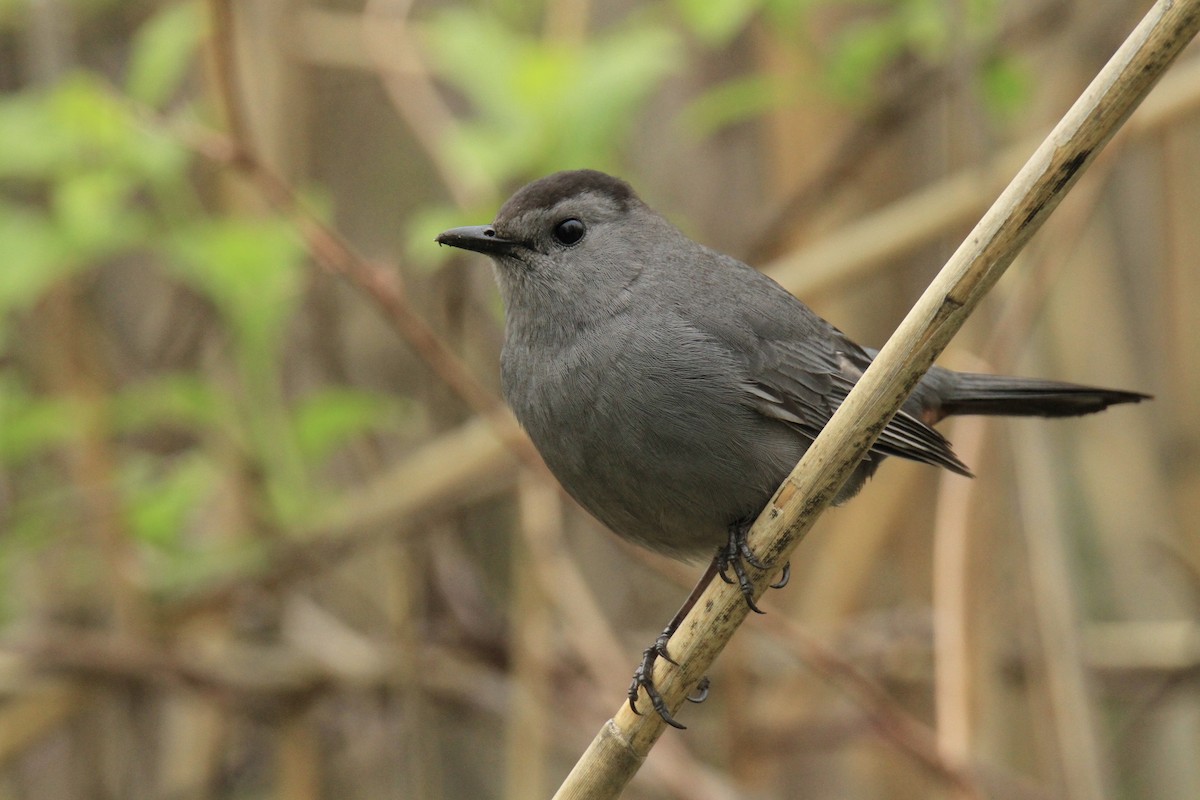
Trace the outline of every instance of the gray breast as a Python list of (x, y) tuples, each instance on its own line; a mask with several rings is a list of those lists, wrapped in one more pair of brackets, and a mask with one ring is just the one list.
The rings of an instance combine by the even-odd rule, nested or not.
[(550, 354), (526, 342), (512, 341), (506, 346), (503, 369), (505, 396), (555, 476), (583, 507), (620, 535), (651, 548), (677, 555), (707, 555), (725, 540), (729, 524), (757, 513), (802, 453), (807, 443), (785, 424), (761, 416), (745, 403), (739, 375), (742, 367), (723, 347), (682, 326), (650, 333), (627, 325), (579, 336)]

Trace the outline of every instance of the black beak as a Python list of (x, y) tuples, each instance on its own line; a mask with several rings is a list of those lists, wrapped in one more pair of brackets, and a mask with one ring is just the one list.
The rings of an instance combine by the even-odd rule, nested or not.
[(451, 229), (439, 234), (435, 240), (438, 244), (450, 246), (494, 256), (505, 254), (520, 246), (520, 242), (500, 237), (492, 226), (469, 226)]

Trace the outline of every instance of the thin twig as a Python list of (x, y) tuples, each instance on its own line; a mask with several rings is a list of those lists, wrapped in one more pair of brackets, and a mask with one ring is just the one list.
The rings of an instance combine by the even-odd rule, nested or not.
[(431, 371), (474, 411), (492, 423), (501, 439), (532, 468), (545, 472), (539, 455), (496, 395), (482, 385), (409, 303), (396, 271), (363, 259), (345, 239), (323, 222), (300, 199), (292, 186), (260, 158), (249, 138), (235, 78), (237, 67), (232, 40), (232, 17), (226, 0), (212, 0), (213, 49), (219, 96), (229, 128), (228, 136), (211, 131), (192, 131), (185, 139), (197, 152), (218, 163), (224, 164), (244, 176), (271, 206), (295, 219), (312, 259), (327, 272), (342, 277), (369, 297), (387, 320)]
[(221, 109), (226, 127), (233, 142), (246, 143), (250, 141), (249, 131), (236, 72), (237, 63), (234, 48), (232, 0), (210, 0), (209, 4), (212, 33), (208, 40), (212, 51), (212, 63), (218, 95), (221, 99)]

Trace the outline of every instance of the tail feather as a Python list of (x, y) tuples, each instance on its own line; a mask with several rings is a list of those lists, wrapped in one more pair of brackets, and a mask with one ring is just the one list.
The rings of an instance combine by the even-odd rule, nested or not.
[(1112, 405), (1138, 402), (1151, 398), (1150, 394), (1078, 385), (1064, 382), (973, 373), (954, 373), (954, 379), (939, 388), (939, 416), (956, 415), (992, 415), (1058, 417), (1085, 415), (1103, 410)]

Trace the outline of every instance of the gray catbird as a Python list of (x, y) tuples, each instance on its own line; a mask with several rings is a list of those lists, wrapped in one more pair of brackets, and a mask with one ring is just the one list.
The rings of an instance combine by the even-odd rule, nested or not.
[[(504, 395), (554, 475), (580, 504), (619, 535), (657, 551), (685, 558), (718, 550), (714, 568), (723, 576), (731, 565), (754, 609), (743, 561), (762, 568), (745, 544), (745, 531), (871, 362), (874, 352), (860, 347), (765, 275), (740, 262), (694, 242), (640, 200), (628, 183), (595, 170), (559, 172), (523, 187), (504, 204), (492, 225), (451, 229), (438, 236), (437, 242), (490, 255), (506, 308), (506, 338), (501, 363)], [(840, 503), (855, 495), (886, 456), (899, 456), (971, 475), (932, 424), (951, 414), (1073, 416), (1144, 399), (1147, 395), (1050, 381), (954, 372), (935, 366), (924, 377), (837, 496)], [(642, 684), (666, 720), (674, 724), (648, 681), (654, 656), (665, 656), (670, 627), (644, 658), (630, 695)]]

